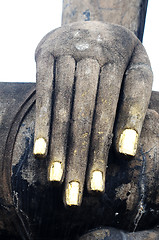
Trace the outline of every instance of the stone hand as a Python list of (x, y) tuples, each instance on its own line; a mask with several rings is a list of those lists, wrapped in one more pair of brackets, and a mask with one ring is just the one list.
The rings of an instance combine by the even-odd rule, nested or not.
[[(34, 151), (34, 156), (45, 158), (48, 154), (48, 145), (49, 147), (48, 180), (51, 181), (61, 182), (65, 179), (65, 188), (64, 201), (66, 205), (80, 205), (82, 200), (82, 196), (87, 167), (87, 187), (89, 191), (105, 192), (105, 178), (108, 154), (112, 139), (113, 128), (117, 110), (118, 108), (118, 115), (116, 119), (114, 143), (117, 153), (134, 156), (136, 153), (138, 140), (142, 127), (151, 94), (152, 78), (152, 73), (149, 61), (146, 53), (142, 45), (135, 35), (128, 30), (120, 26), (95, 22), (86, 22), (84, 23), (75, 23), (62, 27), (51, 32), (43, 38), (36, 50), (37, 75), (36, 98), (36, 115)], [(50, 125), (51, 127), (51, 141), (50, 138)]]

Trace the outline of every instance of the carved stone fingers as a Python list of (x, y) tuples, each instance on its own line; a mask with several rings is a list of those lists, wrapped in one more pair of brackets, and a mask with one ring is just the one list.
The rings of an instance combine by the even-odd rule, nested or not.
[(34, 148), (33, 152), (35, 156), (43, 158), (47, 156), (48, 151), (50, 127), (51, 114), (52, 102), (53, 87), (54, 69), (54, 57), (50, 54), (46, 52), (40, 51), (39, 52), (36, 56), (36, 109), (36, 120), (35, 125), (34, 144)]
[(87, 173), (87, 187), (89, 191), (100, 192), (105, 192), (105, 179), (109, 149), (112, 139), (112, 135), (117, 106), (119, 111), (116, 126), (116, 133), (115, 144), (117, 152), (128, 155), (135, 155), (138, 141), (150, 97), (152, 81), (152, 74), (148, 58), (143, 47), (137, 38), (129, 31), (122, 27), (114, 25), (97, 22), (87, 22), (70, 24), (51, 32), (43, 38), (36, 50), (37, 70), (37, 94), (35, 134), (34, 155), (41, 157), (46, 157), (48, 151), (50, 131), (50, 126), (52, 130), (48, 167), (48, 181), (61, 182), (65, 179), (65, 188), (64, 201), (67, 206), (80, 205), (82, 200), (82, 196), (85, 179)]
[(56, 59), (55, 67), (55, 86), (54, 97), (53, 112), (52, 131), (50, 151), (50, 157), (48, 169), (48, 180), (53, 181), (62, 182), (64, 177), (67, 146), (68, 133), (69, 129), (72, 99), (73, 97), (73, 90), (75, 75), (75, 60), (70, 56), (62, 56)]
[(99, 74), (100, 67), (97, 61), (92, 59), (84, 59), (77, 63), (76, 79), (75, 90), (75, 97), (74, 101), (72, 122), (70, 138), (69, 151), (67, 169), (66, 182), (66, 186), (65, 203), (68, 205), (80, 205), (82, 201), (82, 196), (86, 170), (89, 147), (91, 132), (93, 116), (95, 105), (96, 96)]
[(114, 64), (109, 63), (109, 64), (104, 65), (101, 69), (99, 81), (99, 86), (97, 94), (96, 108), (95, 111), (93, 128), (92, 135), (90, 152), (89, 163), (89, 167), (88, 180), (87, 187), (89, 191), (93, 191), (104, 192), (105, 190), (105, 180), (108, 154), (109, 150), (112, 140), (112, 134), (117, 105), (123, 74), (118, 67)]
[(138, 142), (146, 112), (148, 107), (149, 101), (151, 94), (152, 83), (153, 77), (151, 68), (149, 60), (145, 50), (141, 44), (137, 44), (135, 48), (130, 62), (126, 70), (125, 75), (123, 81), (123, 86), (120, 101), (118, 117), (116, 125), (116, 146), (117, 152), (121, 153), (126, 155), (135, 156), (137, 150)]

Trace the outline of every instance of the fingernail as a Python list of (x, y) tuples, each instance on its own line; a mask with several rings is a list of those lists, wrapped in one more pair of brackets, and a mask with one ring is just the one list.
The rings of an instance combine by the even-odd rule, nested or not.
[(104, 186), (102, 172), (100, 171), (94, 171), (92, 175), (91, 182), (91, 190), (96, 191), (103, 192), (104, 190)]
[(34, 155), (45, 156), (46, 154), (46, 140), (45, 142), (44, 138), (40, 138), (36, 140), (34, 146), (33, 153)]
[(119, 152), (127, 155), (134, 156), (135, 156), (137, 150), (138, 134), (135, 130), (131, 129), (125, 129), (121, 135), (119, 141)]
[(62, 166), (60, 162), (54, 162), (51, 166), (49, 170), (49, 181), (56, 181), (60, 182), (62, 178), (63, 172)]
[(79, 183), (77, 182), (72, 181), (74, 182), (70, 182), (67, 189), (66, 190), (66, 204), (69, 206), (78, 206), (79, 204)]

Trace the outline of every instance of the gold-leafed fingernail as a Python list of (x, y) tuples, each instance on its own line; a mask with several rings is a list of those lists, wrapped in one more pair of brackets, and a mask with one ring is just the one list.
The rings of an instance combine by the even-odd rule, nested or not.
[(70, 182), (67, 189), (66, 190), (66, 204), (69, 206), (78, 206), (79, 204), (79, 183), (74, 181), (72, 182)]
[(60, 162), (54, 162), (51, 166), (49, 170), (49, 181), (56, 181), (60, 182), (62, 178), (63, 172), (62, 166)]
[(121, 135), (119, 141), (119, 152), (127, 155), (134, 156), (135, 156), (137, 149), (138, 138), (138, 134), (135, 130), (131, 129), (125, 129)]
[(94, 171), (92, 175), (91, 182), (91, 190), (96, 191), (103, 192), (104, 190), (104, 188), (103, 175), (101, 171)]
[(36, 155), (41, 156), (45, 156), (46, 154), (46, 142), (44, 138), (40, 138), (36, 140), (34, 145), (33, 154)]

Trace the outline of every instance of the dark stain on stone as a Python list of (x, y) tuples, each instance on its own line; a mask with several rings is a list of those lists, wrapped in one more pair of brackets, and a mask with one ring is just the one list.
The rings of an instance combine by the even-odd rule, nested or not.
[(88, 8), (87, 10), (83, 12), (83, 14), (85, 17), (84, 21), (85, 20), (86, 21), (90, 21), (90, 12)]
[(77, 12), (76, 8), (74, 8), (71, 13), (71, 17), (75, 16), (75, 15)]

